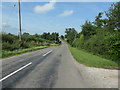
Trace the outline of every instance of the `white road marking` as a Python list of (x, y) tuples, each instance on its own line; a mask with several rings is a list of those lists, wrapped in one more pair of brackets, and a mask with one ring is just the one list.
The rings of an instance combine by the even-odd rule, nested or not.
[(15, 71), (1, 79), (0, 78), (0, 82), (1, 82), (11, 76), (15, 74), (28, 66), (32, 64), (32, 62), (29, 63)]
[(52, 52), (54, 50), (51, 50), (49, 51), (42, 56), (45, 56)]

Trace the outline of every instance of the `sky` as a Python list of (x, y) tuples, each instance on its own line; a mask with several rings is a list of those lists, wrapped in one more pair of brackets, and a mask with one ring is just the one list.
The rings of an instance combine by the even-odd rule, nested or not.
[[(61, 34), (64, 34), (65, 29), (68, 28), (75, 28), (79, 33), (81, 30), (81, 25), (83, 25), (84, 24), (86, 20), (93, 21), (98, 14), (99, 12), (103, 12), (108, 10), (112, 3), (113, 2), (55, 2), (55, 0), (53, 0), (49, 2), (21, 2), (21, 6), (22, 24), (22, 33), (25, 32), (27, 32), (31, 34), (41, 34), (44, 32), (57, 32)], [(2, 26), (2, 31), (5, 32), (9, 33), (18, 34), (19, 33), (18, 24), (18, 7), (17, 2), (2, 2), (2, 6), (0, 3), (0, 10), (2, 13), (1, 15), (0, 13), (0, 17), (2, 17), (2, 22), (0, 22), (0, 30)], [(105, 15), (102, 17), (105, 18)]]

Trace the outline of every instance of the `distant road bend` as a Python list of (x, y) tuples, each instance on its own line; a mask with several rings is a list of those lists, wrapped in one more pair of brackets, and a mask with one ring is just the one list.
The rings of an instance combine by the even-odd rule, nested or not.
[(73, 59), (70, 53), (66, 44), (64, 42), (61, 46), (51, 47), (24, 54), (15, 56), (5, 59), (2, 60), (2, 78), (0, 79), (0, 83), (2, 83), (2, 88), (40, 88), (86, 88), (87, 86), (87, 85), (84, 81), (81, 74), (78, 70), (74, 63), (73, 64)]

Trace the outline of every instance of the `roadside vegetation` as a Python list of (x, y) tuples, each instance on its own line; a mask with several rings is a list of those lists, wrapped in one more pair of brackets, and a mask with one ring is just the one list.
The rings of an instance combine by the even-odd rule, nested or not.
[(3, 50), (2, 53), (2, 58), (8, 57), (21, 54), (33, 51), (45, 48), (49, 47), (47, 46), (39, 46), (35, 47), (27, 48), (23, 49), (19, 49), (11, 51)]
[(26, 33), (23, 33), (22, 37), (22, 41), (19, 41), (19, 37), (16, 35), (10, 33), (6, 33), (2, 32), (2, 58), (8, 57), (10, 56), (17, 55), (23, 53), (29, 52), (32, 51), (37, 50), (51, 46), (59, 45), (60, 43), (59, 38), (59, 34), (55, 32), (56, 33), (44, 33), (41, 35), (36, 34), (34, 35), (29, 35), (31, 34), (24, 32)]
[(83, 50), (80, 50), (76, 48), (69, 46), (69, 48), (71, 52), (71, 53), (76, 60), (82, 64), (83, 64), (90, 67), (105, 68), (118, 69), (118, 64), (113, 61), (103, 58), (100, 57), (87, 52)]
[[(72, 46), (70, 49), (72, 53), (75, 58), (76, 59), (80, 62), (89, 66), (101, 67), (112, 66), (116, 66), (115, 62), (116, 63), (119, 63), (120, 61), (120, 2), (119, 2), (112, 4), (108, 11), (102, 12), (101, 12), (96, 16), (94, 21), (92, 22), (87, 20), (84, 25), (80, 26), (82, 27), (82, 31), (78, 33), (74, 28), (67, 28), (65, 32), (66, 33), (65, 36), (61, 36), (61, 38), (66, 39), (68, 43)], [(89, 54), (81, 51), (83, 50), (87, 52), (91, 53), (91, 54)], [(98, 56), (99, 56), (106, 59), (101, 59), (97, 57)], [(104, 16), (106, 18), (103, 18), (103, 14)], [(114, 61), (115, 63), (111, 62)], [(96, 55), (98, 55), (97, 56), (93, 56)], [(107, 58), (109, 60), (106, 60)], [(93, 55), (91, 55), (92, 53)], [(80, 50), (77, 50), (78, 49)]]

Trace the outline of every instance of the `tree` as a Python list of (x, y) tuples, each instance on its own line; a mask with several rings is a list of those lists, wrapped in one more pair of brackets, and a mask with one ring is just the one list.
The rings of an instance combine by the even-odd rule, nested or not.
[(71, 43), (75, 40), (78, 33), (77, 32), (74, 28), (67, 28), (65, 32), (66, 33), (65, 37), (67, 38), (67, 42), (70, 44), (73, 44)]
[(48, 32), (49, 33), (44, 33), (40, 36), (44, 39), (45, 39), (49, 40), (50, 38), (50, 33)]
[(54, 41), (55, 43), (59, 43), (59, 33), (55, 32), (51, 33), (47, 32), (49, 33), (44, 33), (40, 36), (44, 39), (48, 39), (46, 40)]
[(55, 32), (54, 31), (51, 35), (52, 40), (57, 41), (58, 41), (59, 34)]
[(24, 32), (23, 35), (31, 35), (28, 33)]
[(64, 37), (65, 36), (61, 35), (61, 39), (64, 39)]
[(118, 3), (112, 4), (112, 5), (106, 13), (106, 15), (108, 19), (108, 26), (109, 30), (116, 30), (120, 31), (120, 2), (116, 2)]
[(101, 11), (98, 15), (99, 16), (96, 16), (94, 23), (96, 26), (96, 27), (101, 28), (103, 25), (103, 20), (101, 19), (103, 14)]
[(95, 28), (90, 21), (86, 21), (84, 25), (82, 25), (82, 30), (81, 34), (83, 34), (87, 40), (88, 39), (89, 39), (91, 35), (97, 34), (96, 33), (96, 32)]

